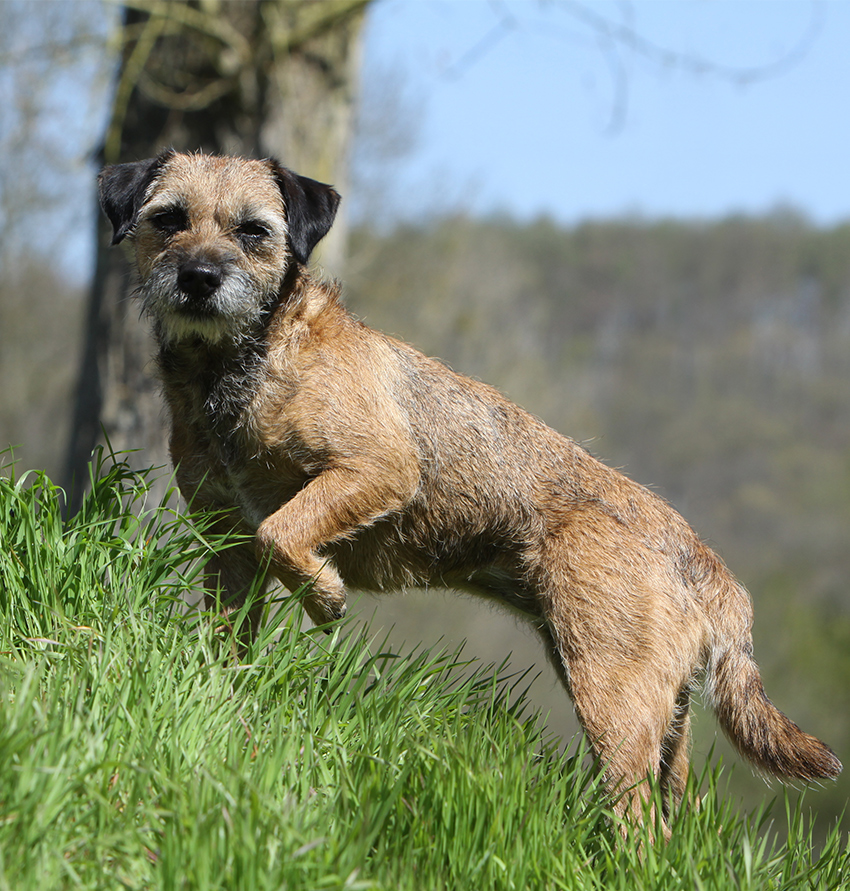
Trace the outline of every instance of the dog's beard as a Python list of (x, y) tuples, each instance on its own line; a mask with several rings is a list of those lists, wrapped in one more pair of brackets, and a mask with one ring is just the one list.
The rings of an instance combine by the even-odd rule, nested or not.
[(239, 340), (254, 333), (263, 316), (265, 303), (253, 279), (242, 270), (227, 270), (219, 287), (205, 298), (190, 297), (177, 286), (177, 269), (165, 267), (154, 270), (139, 290), (143, 303), (143, 312), (153, 321), (159, 337), (169, 343), (191, 338), (199, 338), (213, 344)]

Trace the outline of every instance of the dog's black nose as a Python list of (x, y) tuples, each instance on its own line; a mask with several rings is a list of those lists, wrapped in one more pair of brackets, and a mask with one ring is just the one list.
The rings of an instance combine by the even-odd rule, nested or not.
[(222, 273), (220, 268), (208, 262), (200, 261), (188, 261), (180, 268), (177, 279), (178, 288), (189, 297), (201, 299), (208, 297), (222, 284)]

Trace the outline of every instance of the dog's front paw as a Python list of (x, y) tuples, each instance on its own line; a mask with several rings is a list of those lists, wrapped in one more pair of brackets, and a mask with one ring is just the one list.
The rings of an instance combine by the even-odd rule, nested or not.
[(314, 591), (304, 597), (302, 605), (313, 623), (318, 626), (324, 626), (344, 618), (347, 610), (347, 604), (344, 596), (331, 595)]

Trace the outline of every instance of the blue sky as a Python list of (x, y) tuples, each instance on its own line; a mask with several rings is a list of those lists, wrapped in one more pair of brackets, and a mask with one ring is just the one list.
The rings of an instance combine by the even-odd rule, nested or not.
[[(399, 94), (415, 134), (414, 149), (396, 164), (382, 164), (382, 174), (393, 181), (393, 198), (409, 216), (448, 205), (477, 212), (506, 211), (523, 219), (546, 213), (564, 222), (626, 214), (713, 218), (735, 212), (761, 213), (781, 205), (792, 205), (820, 224), (850, 219), (850, 189), (846, 174), (850, 144), (850, 2), (681, 0), (574, 3), (556, 0), (381, 0), (370, 11), (364, 45), (364, 78), (371, 91)], [(679, 54), (671, 58), (649, 57), (611, 38), (585, 20), (588, 12), (654, 46)], [(754, 69), (765, 75), (742, 83), (736, 74)], [(704, 71), (696, 71), (695, 60), (708, 60)]]
[[(362, 55), (366, 107), (386, 119), (360, 146), (361, 171), (372, 185), (371, 194), (353, 185), (346, 189), (346, 207), (388, 221), (399, 214), (414, 219), (437, 211), (506, 212), (524, 220), (544, 213), (566, 224), (589, 218), (632, 215), (712, 218), (738, 212), (763, 213), (783, 204), (793, 206), (821, 225), (850, 220), (850, 187), (846, 171), (850, 154), (850, 0), (632, 0), (377, 0), (369, 9)], [(82, 100), (60, 102), (68, 83), (65, 72), (46, 96), (60, 141), (56, 169), (69, 174), (61, 227), (73, 236), (64, 240), (59, 262), (82, 281), (88, 274), (93, 211), (89, 154), (102, 133), (103, 91)], [(614, 28), (629, 29), (652, 47), (673, 52), (673, 62), (642, 53), (605, 35), (586, 20), (588, 14), (603, 18)], [(105, 6), (91, 4), (95, 30), (106, 30)], [(766, 76), (741, 84), (734, 73), (764, 67)], [(398, 159), (386, 146), (408, 140), (413, 148)], [(712, 62), (701, 72), (692, 64), (701, 58)], [(98, 83), (109, 82), (105, 68)], [(375, 182), (384, 189), (375, 199)]]

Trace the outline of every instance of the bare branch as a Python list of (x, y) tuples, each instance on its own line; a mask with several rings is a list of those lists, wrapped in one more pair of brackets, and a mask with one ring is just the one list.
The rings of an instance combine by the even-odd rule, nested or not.
[[(603, 131), (610, 135), (619, 131), (625, 123), (628, 106), (628, 80), (621, 53), (627, 51), (661, 67), (700, 76), (708, 75), (742, 86), (779, 76), (797, 64), (806, 56), (822, 29), (825, 12), (823, 0), (811, 0), (811, 13), (807, 27), (791, 49), (765, 64), (739, 66), (722, 64), (694, 53), (675, 50), (650, 40), (633, 24), (630, 4), (625, 7), (629, 21), (618, 21), (603, 14), (593, 4), (579, 0), (550, 0), (551, 7), (571, 17), (595, 36), (611, 70), (614, 92), (609, 122)], [(514, 15), (503, 0), (491, 0), (490, 5), (496, 21), (485, 33), (441, 73), (444, 79), (457, 80), (468, 70), (502, 43), (508, 36), (521, 30), (535, 32), (549, 39), (574, 40), (575, 36), (558, 29), (550, 20), (545, 25)]]
[(708, 74), (728, 80), (738, 85), (744, 85), (777, 76), (800, 62), (807, 54), (822, 28), (824, 19), (824, 6), (820, 0), (813, 0), (808, 26), (795, 45), (788, 51), (773, 61), (761, 65), (738, 66), (725, 65), (692, 53), (676, 51), (651, 41), (632, 26), (615, 21), (600, 13), (589, 4), (572, 0), (559, 0), (558, 6), (571, 16), (592, 28), (601, 35), (649, 60), (668, 68), (674, 68), (698, 75)]

